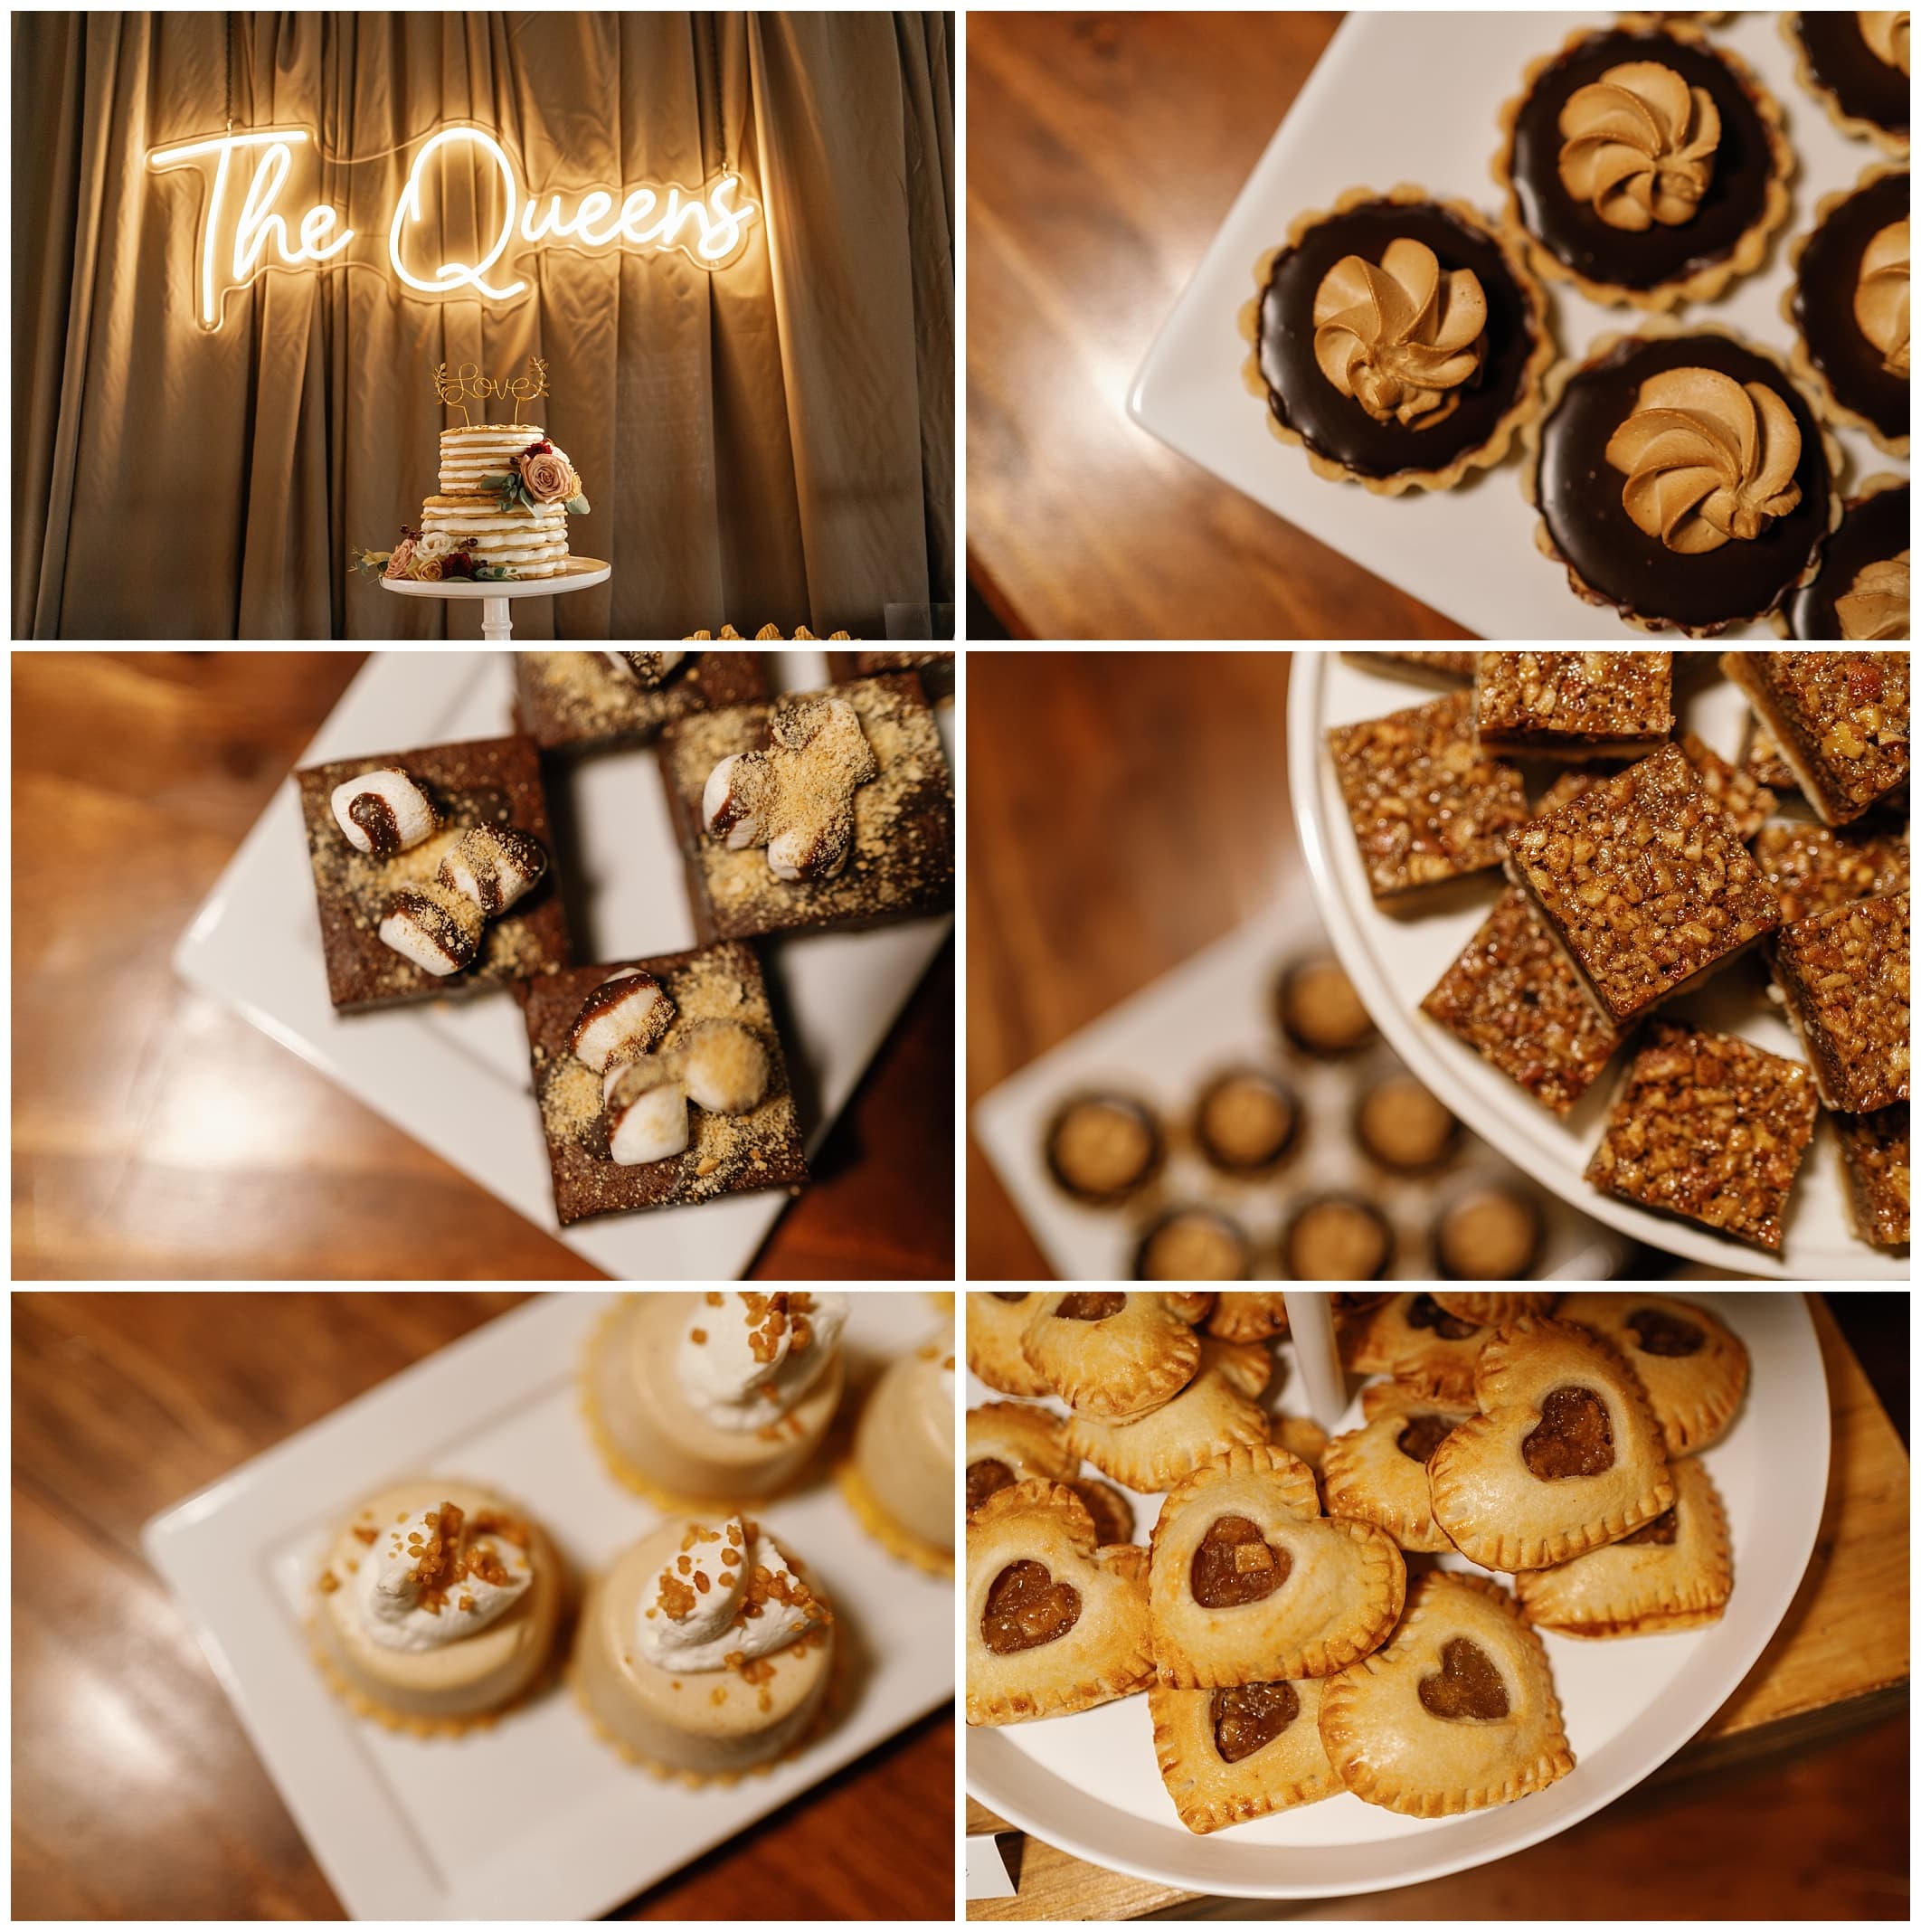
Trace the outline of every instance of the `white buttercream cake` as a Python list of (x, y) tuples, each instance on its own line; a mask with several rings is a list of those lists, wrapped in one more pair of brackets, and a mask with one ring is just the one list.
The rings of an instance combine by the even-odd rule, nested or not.
[(482, 490), (483, 478), (506, 475), (512, 459), (546, 437), (541, 426), (481, 424), (449, 428), (440, 433), (440, 494), (424, 499), (421, 534), (443, 533), (457, 545), (473, 537), (476, 560), (510, 569), (518, 579), (557, 575), (565, 566), (568, 555), (565, 507), (558, 503), (531, 507), (517, 503), (503, 511), (497, 496)]

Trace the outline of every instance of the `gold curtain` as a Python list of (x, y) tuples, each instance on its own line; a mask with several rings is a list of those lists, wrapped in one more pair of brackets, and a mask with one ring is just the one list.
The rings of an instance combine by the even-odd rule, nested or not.
[[(551, 393), (521, 418), (543, 423), (582, 475), (592, 513), (570, 521), (570, 548), (612, 563), (612, 580), (593, 591), (516, 601), (516, 638), (669, 639), (730, 621), (885, 638), (884, 607), (952, 601), (954, 365), (951, 14), (304, 14), (14, 15), (14, 635), (80, 638), (476, 638), (478, 606), (392, 595), (350, 565), (355, 548), (388, 549), (433, 491), (443, 409), (431, 386), (439, 362), (510, 375), (544, 355)], [(554, 248), (520, 259), (530, 289), (511, 308), (411, 295), (385, 266), (385, 232), (420, 141), (441, 123), (464, 119), (495, 131), (534, 197), (708, 178), (729, 156), (762, 213), (739, 260), (712, 275), (677, 255)], [(311, 199), (338, 206), (366, 268), (266, 273), (230, 297), (217, 333), (195, 324), (200, 171), (149, 172), (148, 150), (218, 134), (230, 110), (236, 129), (305, 124), (324, 157), (316, 193), (286, 192), (290, 228)], [(442, 259), (471, 260), (499, 222), (498, 177), (477, 155), (466, 198), (464, 164), (443, 172)]]

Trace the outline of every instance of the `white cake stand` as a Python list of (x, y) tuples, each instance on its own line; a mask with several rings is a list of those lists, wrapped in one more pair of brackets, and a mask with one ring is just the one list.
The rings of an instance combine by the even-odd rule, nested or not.
[(381, 587), (402, 595), (463, 601), (483, 601), (482, 636), (488, 641), (505, 641), (511, 638), (510, 600), (559, 594), (591, 588), (609, 579), (611, 564), (599, 560), (570, 555), (563, 571), (557, 575), (531, 580), (479, 582), (455, 580), (436, 582), (382, 576)]

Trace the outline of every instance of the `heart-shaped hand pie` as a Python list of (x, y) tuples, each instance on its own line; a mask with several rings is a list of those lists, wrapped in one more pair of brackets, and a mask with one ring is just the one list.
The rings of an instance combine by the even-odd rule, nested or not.
[(969, 1521), (967, 1539), (967, 1709), (969, 1724), (998, 1725), (1081, 1710), (1143, 1689), (1153, 1678), (1146, 1597), (1147, 1550), (1134, 1544), (1097, 1548), (1094, 1522), (1073, 1490), (1041, 1479), (1017, 1482), (989, 1495)]
[(992, 1494), (1026, 1480), (1067, 1482), (1079, 1473), (1079, 1457), (1067, 1447), (1065, 1422), (1045, 1409), (1017, 1403), (993, 1403), (969, 1409), (966, 1416), (965, 1484), (968, 1513), (972, 1514)]
[(1586, 1331), (1543, 1317), (1527, 1315), (1495, 1331), (1476, 1365), (1475, 1395), (1481, 1412), (1452, 1432), (1427, 1463), (1434, 1520), (1463, 1555), (1487, 1569), (1507, 1571), (1544, 1567), (1613, 1542), (1664, 1511), (1675, 1499), (1661, 1438), (1630, 1368), (1608, 1346)]
[(1342, 1351), (1350, 1368), (1360, 1373), (1386, 1372), (1420, 1394), (1458, 1406), (1472, 1403), (1474, 1366), (1493, 1330), (1450, 1312), (1433, 1294), (1396, 1293), (1377, 1305), (1348, 1318), (1342, 1329)]
[(1670, 1463), (1677, 1495), (1670, 1510), (1613, 1544), (1551, 1567), (1519, 1573), (1514, 1581), (1522, 1613), (1529, 1623), (1565, 1636), (1590, 1639), (1655, 1634), (1699, 1627), (1720, 1618), (1732, 1590), (1731, 1547), (1724, 1511), (1705, 1466), (1692, 1456)]
[(1323, 1680), (1301, 1679), (1215, 1689), (1177, 1690), (1156, 1684), (1148, 1691), (1158, 1763), (1170, 1798), (1186, 1827), (1199, 1835), (1332, 1795), (1343, 1788), (1329, 1763), (1318, 1731)]
[(1406, 1815), (1434, 1817), (1506, 1803), (1552, 1784), (1574, 1767), (1546, 1654), (1538, 1638), (1520, 1621), (1511, 1597), (1489, 1579), (1435, 1570), (1420, 1579), (1409, 1596), (1406, 1615), (1389, 1643), (1325, 1681), (1320, 1727), (1330, 1763), (1347, 1788), (1367, 1802)]
[(1022, 1337), (1040, 1296), (1035, 1293), (987, 1292), (966, 1294), (966, 1350), (970, 1368), (986, 1386), (1006, 1394), (1026, 1397), (1045, 1397), (1052, 1392), (1023, 1352)]
[(1127, 1423), (1105, 1423), (1077, 1416), (1067, 1424), (1069, 1448), (1118, 1482), (1146, 1494), (1165, 1491), (1195, 1467), (1232, 1447), (1259, 1445), (1268, 1441), (1268, 1418), (1257, 1400), (1272, 1375), (1273, 1359), (1260, 1344), (1226, 1344), (1202, 1338), (1199, 1371), (1171, 1400)]
[(1589, 1330), (1616, 1349), (1632, 1370), (1661, 1429), (1670, 1456), (1691, 1454), (1720, 1439), (1738, 1408), (1747, 1384), (1750, 1362), (1744, 1343), (1707, 1309), (1683, 1300), (1661, 1295), (1595, 1293), (1571, 1295), (1562, 1310), (1562, 1319)]
[(1193, 1378), (1200, 1361), (1200, 1342), (1192, 1324), (1207, 1314), (1212, 1296), (1118, 1291), (1079, 1291), (1037, 1296), (1022, 1337), (1027, 1359), (1042, 1381), (1078, 1416), (1099, 1421), (1123, 1421), (1141, 1416), (1169, 1401)]
[(1275, 1446), (1240, 1447), (1189, 1473), (1166, 1497), (1151, 1540), (1150, 1586), (1154, 1654), (1161, 1684), (1180, 1688), (1228, 1686), (1329, 1675), (1384, 1641), (1400, 1613), (1405, 1584), (1405, 1564), (1391, 1538), (1372, 1524), (1321, 1517), (1312, 1473), (1300, 1459)]
[(1446, 1406), (1396, 1382), (1370, 1383), (1362, 1392), (1364, 1426), (1334, 1438), (1323, 1452), (1322, 1471), (1327, 1506), (1333, 1515), (1372, 1522), (1386, 1530), (1403, 1550), (1443, 1553), (1454, 1547), (1434, 1522), (1427, 1465), (1434, 1451), (1472, 1411)]

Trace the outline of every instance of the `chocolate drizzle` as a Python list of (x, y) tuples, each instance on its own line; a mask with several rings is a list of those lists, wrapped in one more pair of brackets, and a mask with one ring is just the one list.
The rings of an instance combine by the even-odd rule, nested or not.
[(1910, 489), (1907, 484), (1850, 501), (1841, 524), (1822, 547), (1821, 571), (1812, 582), (1791, 597), (1786, 609), (1793, 638), (1807, 640), (1840, 640), (1842, 635), (1835, 607), (1839, 599), (1848, 594), (1857, 574), (1865, 565), (1896, 556), (1909, 542)]
[[(1547, 66), (1535, 81), (1517, 117), (1509, 163), (1521, 222), (1530, 234), (1567, 269), (1597, 284), (1644, 291), (1682, 279), (1726, 260), (1765, 213), (1772, 164), (1766, 131), (1751, 90), (1725, 62), (1705, 47), (1658, 31), (1637, 33), (1617, 30), (1593, 35)], [(1620, 63), (1655, 61), (1709, 94), (1720, 116), (1720, 134), (1708, 185), (1689, 221), (1636, 232), (1609, 227), (1587, 203), (1575, 201), (1559, 181), (1560, 112), (1572, 94)]]
[(1793, 293), (1793, 317), (1813, 365), (1827, 381), (1840, 405), (1870, 421), (1885, 438), (1898, 439), (1908, 432), (1909, 383), (1885, 371), (1880, 353), (1861, 332), (1853, 307), (1860, 261), (1869, 242), (1879, 230), (1909, 215), (1909, 176), (1906, 170), (1879, 176), (1831, 210), (1809, 238), (1799, 262)]
[(1855, 11), (1801, 13), (1794, 16), (1794, 28), (1804, 52), (1811, 79), (1831, 91), (1844, 116), (1867, 121), (1903, 138), (1908, 135), (1910, 78), (1897, 67), (1882, 62), (1862, 38)]
[[(1518, 399), (1538, 335), (1527, 296), (1497, 241), (1434, 204), (1398, 204), (1383, 198), (1330, 215), (1277, 254), (1259, 305), (1258, 362), (1273, 414), (1317, 453), (1361, 476), (1389, 477), (1410, 471), (1438, 471), (1488, 442)], [(1433, 249), (1443, 274), (1464, 268), (1476, 274), (1488, 302), (1487, 355), (1476, 379), (1456, 390), (1460, 406), (1429, 428), (1379, 422), (1327, 380), (1315, 359), (1313, 308), (1320, 280), (1340, 258), (1356, 253), (1375, 263), (1396, 237), (1409, 237)]]
[[(1707, 334), (1630, 338), (1578, 369), (1542, 424), (1538, 496), (1538, 508), (1557, 550), (1589, 586), (1629, 614), (1705, 628), (1765, 615), (1798, 579), (1829, 523), (1831, 480), (1818, 423), (1804, 399), (1774, 363), (1727, 336)], [(1780, 395), (1794, 417), (1803, 447), (1794, 478), (1803, 494), (1795, 510), (1772, 522), (1755, 539), (1732, 542), (1707, 554), (1680, 555), (1642, 533), (1627, 515), (1621, 496), (1625, 478), (1604, 458), (1608, 440), (1634, 406), (1642, 382), (1658, 372), (1684, 365), (1716, 369), (1742, 383), (1765, 383)]]

